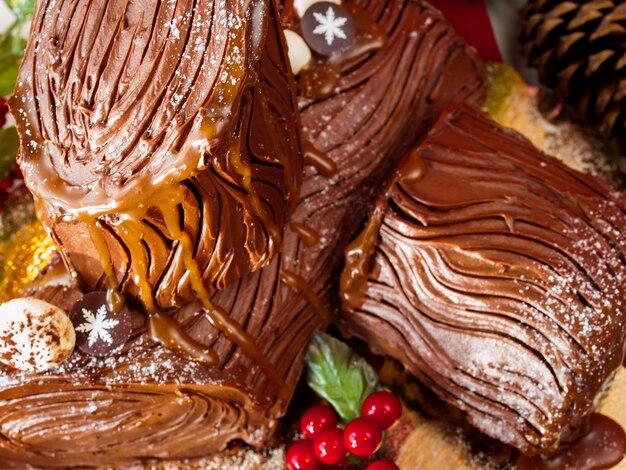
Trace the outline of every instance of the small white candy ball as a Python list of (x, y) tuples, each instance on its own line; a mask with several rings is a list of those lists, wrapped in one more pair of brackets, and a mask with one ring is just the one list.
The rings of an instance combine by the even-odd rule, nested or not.
[(298, 34), (290, 30), (284, 30), (288, 49), (288, 55), (294, 75), (297, 75), (305, 67), (309, 64), (312, 59), (312, 54), (310, 49), (303, 38)]
[(341, 0), (294, 0), (294, 7), (297, 14), (302, 18), (306, 12), (311, 5), (318, 2), (323, 1), (329, 1), (330, 3), (334, 3), (341, 6)]
[(34, 298), (27, 297), (15, 299), (0, 305), (0, 361), (9, 366), (22, 371), (31, 372), (43, 372), (61, 364), (69, 358), (75, 348), (75, 334), (73, 326), (67, 314), (61, 309), (47, 302)]

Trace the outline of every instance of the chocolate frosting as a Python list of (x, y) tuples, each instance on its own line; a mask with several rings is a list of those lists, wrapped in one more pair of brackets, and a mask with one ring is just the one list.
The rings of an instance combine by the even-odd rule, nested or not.
[[(194, 245), (194, 255), (206, 285), (218, 290), (267, 264), (280, 248), (283, 227), (297, 199), (302, 170), (295, 92), (281, 38), (276, 29), (277, 18), (268, 14), (270, 0), (193, 2), (117, 1), (38, 2), (31, 35), (11, 106), (23, 144), (19, 160), (27, 185), (37, 198), (39, 215), (60, 247), (65, 260), (89, 290), (104, 286), (101, 250), (91, 231), (99, 230), (112, 259), (115, 281), (123, 291), (140, 298), (141, 261), (148, 264), (147, 281), (160, 308), (179, 306), (195, 298), (180, 250), (164, 226), (165, 211), (174, 211)], [(181, 188), (176, 198), (160, 202), (157, 197), (176, 185)], [(139, 238), (144, 250), (132, 252)]]
[(626, 310), (623, 285), (626, 278), (626, 198), (607, 183), (569, 168), (534, 148), (525, 138), (492, 122), (488, 117), (465, 106), (449, 107), (414, 153), (410, 153), (378, 201), (365, 231), (346, 249), (346, 266), (340, 283), (345, 325), (377, 350), (399, 360), (444, 399), (464, 410), (472, 423), (487, 434), (515, 446), (530, 455), (555, 450), (559, 443), (574, 437), (572, 433), (589, 414), (622, 361), (626, 331)]
[[(45, 465), (126, 463), (163, 458), (187, 458), (219, 451), (236, 438), (258, 447), (266, 444), (284, 413), (302, 370), (302, 360), (311, 332), (328, 324), (330, 292), (334, 290), (333, 273), (340, 263), (342, 250), (364, 220), (373, 195), (403, 152), (411, 147), (449, 101), (480, 104), (484, 97), (482, 66), (478, 58), (436, 10), (424, 3), (404, 0), (357, 1), (388, 34), (388, 47), (345, 66), (334, 96), (316, 102), (301, 97), (302, 124), (311, 163), (325, 161), (327, 165), (306, 167), (300, 197), (292, 217), (294, 229), (286, 227), (283, 239), (284, 249), (265, 267), (212, 294), (211, 302), (221, 307), (252, 336), (285, 384), (287, 392), (282, 400), (275, 385), (256, 362), (198, 315), (199, 303), (190, 303), (172, 314), (192, 337), (212, 347), (220, 361), (214, 368), (187, 359), (151, 340), (144, 332), (141, 314), (137, 316), (134, 336), (119, 356), (106, 359), (86, 358), (77, 351), (64, 367), (41, 376), (27, 376), (6, 370), (0, 376), (5, 385), (0, 395), (1, 425), (0, 460)], [(54, 407), (65, 399), (74, 406)], [(160, 404), (165, 406), (165, 415), (158, 416)]]

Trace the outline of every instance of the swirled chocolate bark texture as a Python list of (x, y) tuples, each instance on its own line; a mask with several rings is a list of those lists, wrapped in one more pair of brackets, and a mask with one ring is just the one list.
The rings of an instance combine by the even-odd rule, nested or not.
[(342, 275), (343, 319), (350, 329), (379, 351), (392, 356), (446, 400), (465, 411), (470, 421), (484, 432), (531, 455), (554, 450), (561, 441), (572, 438), (622, 362), (626, 329), (624, 297), (626, 274), (626, 199), (606, 182), (571, 169), (535, 149), (525, 138), (492, 122), (488, 117), (461, 105), (447, 109), (417, 150), (408, 157), (376, 204), (367, 228), (346, 250), (346, 268)]
[(332, 165), (334, 171), (322, 173), (312, 166), (306, 166), (300, 198), (284, 235), (284, 249), (266, 267), (248, 275), (213, 295), (211, 301), (225, 309), (255, 340), (287, 386), (286, 398), (279, 400), (276, 388), (256, 363), (198, 314), (198, 303), (192, 303), (172, 313), (192, 337), (213, 347), (221, 360), (214, 369), (186, 359), (147, 338), (139, 320), (133, 337), (121, 355), (105, 359), (88, 358), (77, 352), (64, 367), (39, 376), (20, 375), (6, 369), (0, 376), (4, 386), (0, 395), (0, 460), (45, 465), (135, 462), (139, 460), (195, 457), (222, 450), (231, 440), (239, 439), (259, 448), (267, 443), (286, 407), (302, 371), (302, 358), (312, 331), (325, 327), (329, 292), (336, 286), (332, 273), (338, 268), (343, 249), (364, 221), (376, 190), (404, 150), (412, 146), (449, 101), (480, 104), (484, 96), (482, 68), (476, 55), (451, 28), (440, 13), (424, 3), (401, 0), (356, 1), (388, 35), (388, 46), (355, 62), (345, 65), (334, 94), (321, 101), (299, 98), (304, 136)]
[(146, 301), (145, 282), (161, 308), (179, 306), (195, 298), (190, 278), (186, 271), (183, 253), (166, 226), (167, 217), (172, 215), (191, 239), (193, 255), (207, 287), (219, 290), (246, 274), (267, 265), (281, 245), (282, 232), (297, 199), (303, 169), (293, 82), (276, 28), (276, 19), (267, 14), (270, 0), (240, 1), (176, 2), (115, 0), (111, 1), (38, 1), (32, 32), (11, 106), (23, 144), (19, 161), (28, 186), (38, 201), (39, 215), (62, 250), (63, 257), (88, 290), (110, 286), (102, 265), (103, 251), (109, 252), (112, 275), (122, 291)]

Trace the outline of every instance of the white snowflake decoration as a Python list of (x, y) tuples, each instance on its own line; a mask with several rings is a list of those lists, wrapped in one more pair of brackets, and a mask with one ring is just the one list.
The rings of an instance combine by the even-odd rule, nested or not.
[(329, 7), (325, 15), (315, 12), (313, 14), (318, 24), (318, 25), (313, 31), (314, 34), (319, 35), (324, 35), (326, 43), (331, 46), (336, 38), (347, 39), (346, 35), (342, 28), (348, 20), (344, 17), (336, 17), (334, 9)]
[(82, 310), (83, 318), (87, 321), (76, 327), (76, 331), (83, 333), (89, 333), (88, 342), (90, 348), (99, 338), (111, 346), (113, 339), (108, 330), (114, 328), (120, 321), (113, 319), (106, 319), (107, 314), (106, 305), (100, 306), (95, 315), (92, 311), (84, 308)]

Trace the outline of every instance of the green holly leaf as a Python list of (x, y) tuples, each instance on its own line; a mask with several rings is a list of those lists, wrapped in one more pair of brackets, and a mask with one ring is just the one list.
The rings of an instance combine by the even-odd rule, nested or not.
[(485, 66), (487, 73), (487, 99), (484, 108), (485, 112), (493, 119), (497, 121), (501, 118), (502, 113), (507, 109), (508, 100), (523, 83), (515, 69), (503, 63), (491, 62), (487, 62)]
[(6, 177), (15, 164), (20, 144), (20, 140), (15, 127), (9, 127), (0, 129), (0, 181)]
[(34, 8), (34, 0), (4, 0), (6, 4), (15, 16), (18, 22), (25, 22), (29, 20), (32, 15)]
[(9, 96), (13, 91), (18, 73), (19, 67), (19, 57), (11, 57), (7, 58), (0, 58), (0, 96)]
[(34, 9), (34, 0), (4, 0), (5, 3), (12, 12), (16, 19), (14, 23), (5, 31), (0, 36), (0, 96), (9, 96), (13, 91), (18, 74), (20, 62), (26, 45), (26, 41), (23, 37)]
[(13, 91), (18, 73), (22, 54), (25, 43), (20, 37), (14, 36), (10, 31), (0, 36), (0, 96), (9, 96)]
[(371, 366), (344, 343), (324, 333), (316, 333), (313, 337), (306, 354), (308, 369), (307, 383), (321, 397), (331, 404), (345, 423), (361, 415), (361, 410), (363, 402), (368, 395), (380, 389), (380, 385), (378, 376)]

